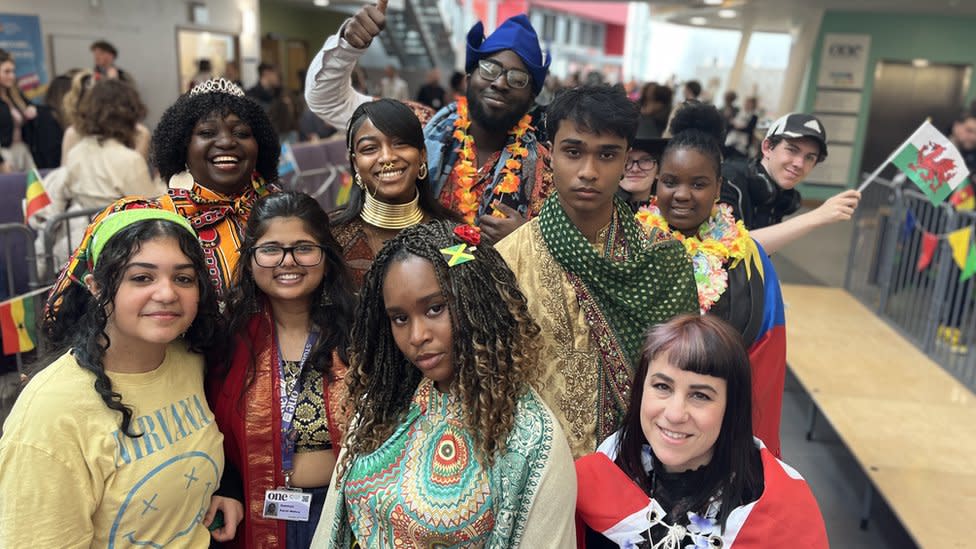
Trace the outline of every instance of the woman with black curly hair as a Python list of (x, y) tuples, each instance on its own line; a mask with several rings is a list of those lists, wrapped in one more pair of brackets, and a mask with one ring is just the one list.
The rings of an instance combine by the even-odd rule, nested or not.
[[(229, 468), (240, 471), (246, 512), (242, 532), (235, 541), (234, 547), (278, 547), (284, 549), (307, 549), (316, 527), (340, 447), (345, 389), (346, 349), (355, 306), (350, 277), (343, 262), (339, 246), (329, 229), (329, 218), (316, 201), (305, 193), (281, 192), (258, 199), (251, 213), (227, 306), (233, 340), (232, 357), (225, 367), (215, 367), (210, 375), (209, 392), (217, 422), (225, 436), (224, 444)], [(281, 487), (311, 495), (307, 520), (289, 520), (296, 516), (261, 513), (275, 502)]]
[[(189, 222), (172, 212), (146, 208), (115, 213), (93, 227), (94, 241), (78, 279), (52, 297), (61, 305), (45, 314), (44, 335), (61, 356), (31, 379), (8, 417), (0, 446), (0, 537), (6, 545), (18, 547), (101, 547), (140, 545), (206, 547), (211, 537), (206, 526), (219, 507), (229, 516), (234, 502), (213, 495), (223, 471), (222, 437), (204, 395), (204, 353), (217, 338), (218, 314), (213, 288), (207, 280), (203, 251)], [(215, 538), (233, 534), (234, 522), (215, 533)]]
[(753, 370), (753, 431), (776, 456), (780, 455), (779, 429), (786, 368), (785, 339), (785, 322), (781, 290), (774, 267), (763, 249), (750, 235), (742, 221), (735, 221), (731, 206), (719, 202), (722, 180), (721, 173), (724, 120), (715, 106), (699, 103), (687, 103), (676, 112), (670, 127), (672, 136), (662, 154), (655, 199), (636, 216), (658, 241), (674, 239), (682, 241), (694, 267), (700, 312), (717, 315), (727, 321), (739, 331), (747, 345)]
[[(241, 89), (226, 79), (205, 81), (180, 98), (162, 115), (153, 137), (153, 159), (162, 179), (169, 182), (168, 194), (156, 198), (130, 197), (117, 201), (96, 217), (95, 221), (113, 212), (131, 208), (160, 208), (176, 212), (188, 219), (197, 233), (204, 250), (209, 277), (219, 296), (224, 294), (238, 259), (242, 235), (251, 207), (256, 199), (277, 190), (277, 166), (280, 149), (269, 119), (259, 105), (245, 97)], [(69, 268), (55, 286), (60, 289), (68, 284), (73, 272)], [(84, 252), (89, 240), (87, 233), (75, 255)]]
[(350, 120), (347, 133), (347, 146), (350, 164), (355, 183), (346, 206), (335, 214), (333, 221), (337, 238), (342, 246), (344, 256), (354, 275), (356, 286), (361, 286), (363, 278), (373, 259), (384, 243), (406, 227), (432, 219), (448, 219), (460, 222), (460, 216), (443, 206), (432, 193), (429, 177), (424, 136), (420, 121), (411, 109), (401, 102), (389, 99), (381, 99), (359, 105)]
[(537, 377), (540, 328), (530, 317), (526, 302), (511, 271), (493, 247), (481, 244), (478, 230), (443, 220), (408, 227), (384, 245), (366, 276), (351, 336), (348, 406), (355, 411), (312, 547), (351, 547), (354, 540), (361, 547), (378, 548), (439, 546), (565, 548), (574, 545), (573, 509), (576, 491), (570, 451), (557, 420), (532, 387)]

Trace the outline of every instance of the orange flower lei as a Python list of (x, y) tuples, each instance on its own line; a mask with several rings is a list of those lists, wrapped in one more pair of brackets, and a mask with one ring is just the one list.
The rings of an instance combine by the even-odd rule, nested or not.
[[(454, 194), (458, 201), (459, 210), (468, 224), (473, 224), (479, 207), (479, 198), (473, 191), (478, 170), (475, 164), (474, 139), (468, 132), (471, 122), (469, 117), (468, 104), (465, 97), (459, 97), (457, 101), (457, 118), (454, 122), (453, 138), (460, 143), (459, 160), (453, 168), (453, 174), (457, 182)], [(523, 139), (531, 126), (531, 115), (525, 114), (509, 133), (514, 139), (506, 148), (511, 156), (506, 162), (501, 172), (503, 178), (493, 191), (497, 195), (517, 192), (520, 184), (520, 172), (523, 159), (527, 156), (528, 152)], [(499, 217), (506, 217), (496, 209), (492, 215)]]

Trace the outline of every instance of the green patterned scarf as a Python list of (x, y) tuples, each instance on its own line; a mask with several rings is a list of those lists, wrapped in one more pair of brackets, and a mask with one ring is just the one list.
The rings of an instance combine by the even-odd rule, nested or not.
[[(611, 229), (623, 235), (626, 251), (622, 254), (614, 250), (607, 250), (605, 256), (600, 254), (572, 222), (559, 202), (557, 193), (553, 193), (546, 201), (539, 215), (540, 230), (548, 250), (564, 270), (579, 278), (597, 303), (632, 363), (636, 360), (646, 332), (651, 326), (664, 322), (678, 314), (698, 311), (697, 291), (691, 263), (681, 244), (675, 240), (652, 244), (624, 201), (615, 198), (616, 214)], [(614, 261), (607, 258), (624, 255), (625, 261)]]

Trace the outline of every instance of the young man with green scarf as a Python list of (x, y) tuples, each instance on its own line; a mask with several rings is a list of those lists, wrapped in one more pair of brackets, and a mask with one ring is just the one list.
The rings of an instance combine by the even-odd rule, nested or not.
[(516, 275), (528, 301), (530, 312), (542, 328), (543, 347), (540, 356), (542, 395), (560, 421), (576, 458), (594, 451), (599, 443), (618, 429), (626, 411), (633, 371), (647, 329), (680, 313), (698, 311), (697, 292), (691, 264), (679, 241), (652, 244), (626, 204), (615, 196), (640, 117), (637, 108), (620, 89), (607, 86), (586, 86), (562, 92), (549, 106), (546, 120), (556, 192), (546, 200), (538, 217), (520, 227), (496, 246)]

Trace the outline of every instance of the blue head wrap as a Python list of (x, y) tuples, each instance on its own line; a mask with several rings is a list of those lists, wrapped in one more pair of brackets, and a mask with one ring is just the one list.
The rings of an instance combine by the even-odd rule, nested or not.
[(548, 55), (544, 56), (539, 43), (538, 36), (525, 14), (519, 14), (508, 19), (485, 39), (483, 23), (479, 22), (472, 27), (467, 36), (467, 49), (465, 69), (468, 74), (472, 73), (480, 59), (493, 53), (505, 50), (511, 50), (521, 58), (532, 78), (532, 89), (534, 94), (538, 94), (542, 88), (551, 60)]

